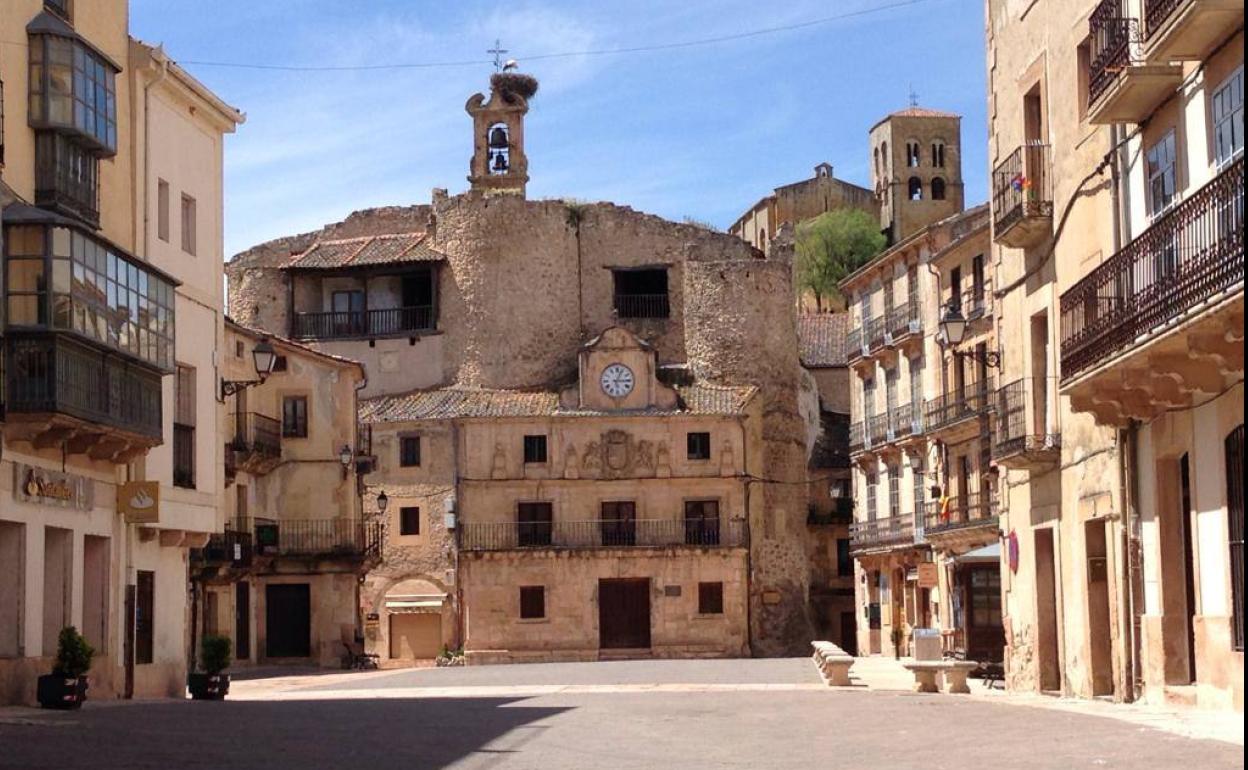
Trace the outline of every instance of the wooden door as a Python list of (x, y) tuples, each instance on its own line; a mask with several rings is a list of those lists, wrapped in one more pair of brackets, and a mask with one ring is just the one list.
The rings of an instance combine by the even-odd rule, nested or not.
[(309, 657), (311, 653), (310, 585), (305, 583), (292, 584), (274, 584), (266, 586), (266, 622), (265, 653), (268, 658), (296, 657)]
[(1004, 658), (1004, 632), (1001, 608), (1001, 592), (1000, 569), (998, 565), (978, 565), (967, 569), (965, 613), (967, 625), (967, 659), (985, 662), (1001, 662)]
[(604, 649), (644, 649), (650, 647), (650, 580), (646, 578), (636, 579), (605, 579), (599, 581), (599, 607), (600, 647)]
[(235, 608), (235, 659), (242, 661), (250, 660), (251, 656), (250, 644), (251, 640), (250, 611), (250, 585), (248, 581), (239, 581), (236, 585)]

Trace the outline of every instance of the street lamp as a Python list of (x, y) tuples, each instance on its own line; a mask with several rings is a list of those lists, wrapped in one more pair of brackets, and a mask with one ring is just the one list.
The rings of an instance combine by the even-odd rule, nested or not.
[(964, 339), (968, 320), (962, 315), (959, 305), (951, 300), (940, 320), (941, 332), (944, 340), (950, 347), (955, 356), (969, 358), (980, 363), (989, 368), (1000, 368), (1000, 354), (996, 351), (986, 351), (982, 353), (975, 350), (964, 352), (956, 350), (957, 346), (961, 344)]
[(257, 374), (257, 379), (251, 380), (221, 380), (221, 395), (222, 399), (236, 394), (249, 387), (262, 384), (273, 371), (278, 357), (274, 348), (267, 340), (263, 340), (252, 349), (253, 365)]
[(388, 498), (384, 490), (378, 493), (376, 502), (379, 512), (384, 514), (388, 505)]

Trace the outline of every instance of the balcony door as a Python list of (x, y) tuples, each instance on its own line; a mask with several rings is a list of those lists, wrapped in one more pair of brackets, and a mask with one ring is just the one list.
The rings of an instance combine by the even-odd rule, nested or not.
[(365, 295), (363, 291), (357, 290), (332, 291), (331, 298), (331, 310), (333, 314), (333, 323), (334, 333), (338, 335), (351, 335), (362, 333), (362, 321), (365, 308)]
[(601, 503), (601, 519), (600, 523), (601, 537), (601, 545), (606, 546), (636, 546), (636, 512), (635, 501), (614, 501)]
[(517, 525), (518, 545), (522, 547), (540, 547), (552, 545), (553, 515), (552, 503), (547, 502), (527, 502), (518, 504), (517, 515)]

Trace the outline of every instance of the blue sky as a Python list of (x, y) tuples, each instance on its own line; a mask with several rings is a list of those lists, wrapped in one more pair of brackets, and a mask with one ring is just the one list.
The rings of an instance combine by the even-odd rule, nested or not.
[[(525, 55), (663, 44), (750, 32), (886, 5), (897, 0), (796, 0), (773, 4), (747, 0), (623, 0), (616, 2), (428, 0), (131, 0), (131, 32), (147, 42), (163, 44), (174, 59), (313, 66), (485, 60), (496, 36), (542, 85), (526, 121), (526, 144), (530, 165), (529, 196), (609, 200), (678, 220), (688, 215), (724, 228), (757, 199), (778, 185), (806, 178), (820, 160), (833, 163), (837, 177), (867, 184), (866, 130), (881, 116), (905, 106), (912, 86), (922, 105), (961, 113), (968, 205), (986, 198), (986, 143), (983, 3), (978, 0), (933, 0), (845, 20), (703, 46), (644, 53), (554, 58), (525, 63)], [(288, 72), (222, 68), (190, 63), (186, 67), (248, 118), (226, 145), (226, 256), (269, 238), (309, 230), (365, 207), (428, 202), (432, 187), (463, 191), (471, 147), (470, 121), (463, 108), (471, 93), (487, 90), (490, 65), (338, 72)]]

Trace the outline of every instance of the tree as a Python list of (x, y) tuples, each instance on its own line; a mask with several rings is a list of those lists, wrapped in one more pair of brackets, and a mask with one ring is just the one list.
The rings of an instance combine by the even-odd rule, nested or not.
[(822, 214), (799, 225), (796, 232), (797, 279), (799, 290), (811, 292), (815, 297), (817, 309), (822, 312), (825, 300), (840, 296), (838, 285), (844, 278), (864, 265), (884, 248), (887, 242), (880, 230), (878, 222), (868, 214), (859, 210), (840, 209)]

